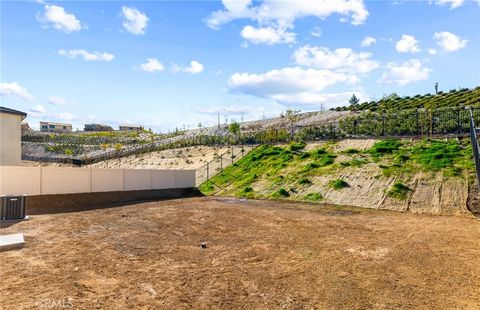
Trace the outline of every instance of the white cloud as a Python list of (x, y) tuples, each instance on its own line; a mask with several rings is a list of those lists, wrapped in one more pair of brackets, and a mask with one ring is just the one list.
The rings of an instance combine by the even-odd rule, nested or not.
[(149, 19), (145, 14), (139, 11), (135, 8), (131, 8), (123, 5), (122, 9), (122, 13), (124, 18), (123, 23), (123, 27), (129, 32), (136, 35), (143, 35), (147, 26)]
[(113, 60), (114, 59), (114, 55), (110, 53), (104, 52), (89, 52), (85, 50), (81, 49), (75, 49), (69, 50), (61, 49), (57, 51), (59, 55), (68, 57), (69, 58), (74, 59), (78, 57), (82, 57), (84, 60), (89, 61), (104, 61), (109, 62)]
[(175, 64), (172, 66), (172, 70), (175, 72), (184, 72), (192, 74), (196, 74), (200, 73), (204, 70), (204, 66), (200, 63), (198, 61), (192, 60), (189, 67), (181, 67)]
[(42, 106), (38, 105), (31, 109), (29, 115), (35, 118), (39, 118), (50, 121), (63, 122), (70, 122), (76, 119), (75, 115), (69, 112), (55, 113), (47, 113), (46, 109)]
[(39, 104), (29, 110), (32, 112), (37, 113), (46, 113), (46, 111), (45, 107)]
[(318, 27), (314, 27), (310, 33), (312, 36), (316, 37), (320, 37), (322, 34), (322, 28), (321, 28), (317, 26)]
[(437, 50), (432, 48), (430, 48), (429, 47), (428, 52), (430, 55), (434, 55), (437, 54)]
[[(363, 0), (337, 0), (333, 1), (289, 0), (282, 1), (274, 0), (263, 0), (255, 6), (251, 0), (221, 0), (224, 6), (224, 10), (212, 12), (206, 20), (207, 25), (211, 28), (216, 29), (222, 25), (236, 19), (248, 19), (256, 21), (259, 27), (255, 28), (250, 26), (242, 31), (248, 33), (247, 37), (251, 37), (259, 43), (265, 43), (269, 44), (280, 43), (289, 43), (294, 42), (295, 34), (286, 30), (294, 29), (294, 23), (296, 19), (312, 16), (324, 19), (333, 14), (338, 14), (342, 16), (351, 18), (351, 24), (356, 25), (363, 24), (369, 14), (365, 7)], [(277, 40), (259, 39), (259, 37), (264, 38), (266, 31), (269, 37), (278, 37)]]
[(362, 101), (364, 101), (368, 98), (361, 92), (357, 91), (347, 91), (349, 92), (333, 93), (314, 93), (308, 92), (292, 94), (279, 94), (273, 97), (280, 103), (287, 105), (315, 105), (324, 104), (328, 108), (345, 105), (347, 105), (348, 101), (351, 97), (353, 93)]
[(51, 115), (52, 118), (59, 121), (71, 121), (75, 119), (76, 118), (75, 115), (69, 112), (65, 112), (61, 113), (56, 113)]
[(458, 8), (459, 7), (463, 5), (464, 1), (465, 0), (436, 0), (435, 2), (436, 4), (441, 6), (450, 5), (450, 9)]
[(3, 97), (18, 97), (25, 100), (29, 101), (33, 99), (33, 97), (26, 89), (16, 82), (8, 83), (4, 82), (0, 82), (0, 96)]
[(55, 5), (48, 5), (48, 4), (44, 6), (44, 10), (43, 14), (38, 15), (37, 19), (42, 22), (46, 24), (51, 23), (55, 29), (69, 33), (82, 30), (82, 26), (80, 22), (75, 15), (66, 12), (63, 7)]
[(379, 83), (388, 84), (396, 84), (402, 86), (414, 82), (428, 79), (429, 75), (432, 70), (423, 66), (419, 59), (412, 59), (407, 61), (400, 64), (389, 62), (387, 65), (387, 72), (383, 73), (382, 77), (378, 81)]
[(237, 115), (254, 114), (254, 113), (258, 114), (258, 112), (263, 112), (265, 108), (259, 107), (250, 107), (235, 105), (231, 105), (233, 106), (228, 106), (206, 107), (197, 107), (196, 106), (195, 111), (200, 114), (214, 115), (218, 115), (219, 112), (223, 115), (227, 114), (228, 115)]
[(434, 34), (434, 38), (436, 39), (438, 45), (442, 47), (443, 51), (448, 52), (450, 52), (458, 50), (464, 48), (468, 42), (468, 40), (464, 39), (461, 38), (452, 33), (448, 32), (438, 32)]
[(264, 43), (270, 45), (281, 43), (294, 43), (295, 41), (296, 33), (288, 32), (285, 28), (277, 27), (262, 27), (256, 28), (252, 26), (248, 25), (242, 29), (241, 33), (241, 37), (255, 44), (259, 44)]
[(67, 104), (66, 100), (62, 97), (58, 96), (51, 96), (47, 98), (48, 103), (52, 104), (53, 105), (65, 105)]
[(414, 36), (404, 34), (399, 41), (398, 40), (395, 46), (396, 50), (401, 53), (407, 53), (405, 52), (415, 53), (420, 51), (419, 44), (419, 43)]
[(230, 90), (263, 98), (272, 99), (282, 104), (289, 104), (295, 101), (299, 104), (305, 104), (324, 103), (321, 91), (330, 86), (340, 83), (354, 83), (359, 80), (353, 75), (343, 73), (339, 73), (328, 70), (306, 69), (298, 67), (291, 67), (273, 70), (260, 74), (236, 73), (231, 76), (228, 81), (228, 86)]
[(359, 74), (367, 73), (379, 67), (378, 63), (371, 59), (371, 53), (361, 52), (356, 54), (351, 48), (340, 48), (333, 50), (331, 50), (325, 47), (315, 47), (307, 45), (296, 49), (293, 55), (296, 64), (309, 67), (314, 67), (320, 69), (325, 69), (334, 70), (338, 72), (350, 73), (352, 74), (361, 73)]
[(151, 73), (157, 72), (164, 71), (164, 66), (158, 59), (154, 58), (148, 58), (146, 63), (140, 65), (139, 68), (140, 70)]
[(374, 37), (366, 36), (365, 36), (361, 43), (361, 46), (364, 47), (368, 47), (376, 43), (377, 41)]

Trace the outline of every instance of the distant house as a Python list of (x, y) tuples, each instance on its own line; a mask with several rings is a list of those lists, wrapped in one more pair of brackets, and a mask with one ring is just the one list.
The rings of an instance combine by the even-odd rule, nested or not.
[(123, 124), (119, 125), (119, 130), (122, 131), (141, 131), (143, 130), (143, 126), (128, 124)]
[(26, 113), (8, 108), (4, 107), (0, 107), (0, 165), (7, 165), (11, 166), (20, 165), (21, 161), (21, 122), (27, 115)]
[(29, 125), (27, 122), (21, 122), (21, 134), (24, 135), (25, 135), (34, 131)]
[(60, 133), (65, 132), (71, 132), (72, 130), (72, 126), (73, 125), (64, 123), (46, 122), (42, 122), (41, 120), (40, 125), (40, 131), (43, 132), (56, 132)]
[(94, 124), (85, 124), (84, 127), (84, 131), (94, 131), (98, 132), (107, 131), (113, 131), (113, 128), (110, 126), (102, 124), (98, 124), (92, 123)]

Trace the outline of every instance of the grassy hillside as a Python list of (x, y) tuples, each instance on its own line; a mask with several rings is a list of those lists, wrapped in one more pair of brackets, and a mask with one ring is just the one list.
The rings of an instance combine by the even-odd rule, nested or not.
[(397, 111), (405, 109), (416, 109), (423, 108), (434, 109), (446, 107), (471, 106), (480, 105), (480, 86), (473, 89), (464, 88), (459, 90), (453, 89), (447, 92), (438, 91), (438, 94), (430, 94), (400, 97), (393, 94), (385, 97), (377, 101), (364, 102), (355, 106), (346, 106), (334, 109), (338, 111), (353, 110), (359, 111), (362, 110), (378, 111), (376, 110), (389, 110), (393, 109)]
[(404, 201), (412, 189), (408, 186), (419, 172), (426, 175), (439, 176), (442, 180), (452, 179), (465, 180), (466, 176), (474, 169), (471, 150), (467, 140), (425, 140), (379, 140), (367, 148), (362, 149), (337, 147), (337, 142), (329, 142), (319, 145), (306, 147), (305, 143), (294, 143), (284, 146), (263, 145), (253, 150), (250, 154), (200, 186), (200, 190), (207, 195), (224, 195), (251, 198), (293, 199), (314, 202), (323, 200), (326, 191), (342, 191), (352, 186), (342, 175), (356, 175), (357, 171), (368, 170), (370, 174), (361, 182), (368, 183), (373, 179), (380, 182), (385, 179), (384, 194), (394, 200)]

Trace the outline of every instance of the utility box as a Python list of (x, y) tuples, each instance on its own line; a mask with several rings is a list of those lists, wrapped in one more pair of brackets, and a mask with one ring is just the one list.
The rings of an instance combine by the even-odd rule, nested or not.
[(0, 198), (0, 220), (4, 221), (7, 220), (20, 220), (25, 219), (26, 206), (27, 202), (27, 195), (2, 195)]

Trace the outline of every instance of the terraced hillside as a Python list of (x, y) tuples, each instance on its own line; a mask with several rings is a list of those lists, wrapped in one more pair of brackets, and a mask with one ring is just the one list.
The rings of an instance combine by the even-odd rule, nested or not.
[(393, 94), (376, 101), (364, 102), (357, 105), (352, 105), (336, 108), (337, 111), (359, 111), (368, 110), (372, 111), (383, 110), (390, 110), (419, 109), (423, 108), (430, 109), (435, 109), (449, 107), (457, 107), (476, 106), (480, 104), (480, 86), (473, 89), (464, 88), (458, 89), (453, 89), (447, 92), (440, 91), (436, 94), (429, 94), (401, 97)]
[(377, 101), (336, 109), (341, 111), (327, 111), (285, 114), (279, 117), (246, 122), (239, 124), (239, 130), (233, 133), (227, 124), (217, 126), (185, 131), (177, 131), (167, 134), (154, 134), (150, 132), (134, 133), (115, 132), (101, 133), (80, 133), (56, 134), (30, 133), (22, 137), (22, 157), (26, 160), (63, 163), (81, 162), (82, 165), (108, 160), (190, 146), (217, 146), (247, 143), (251, 144), (285, 142), (292, 140), (314, 141), (337, 138), (360, 137), (401, 136), (464, 135), (469, 131), (469, 111), (465, 110), (465, 106), (473, 107), (475, 121), (480, 124), (480, 87), (473, 89), (452, 90), (448, 93), (431, 94), (400, 98), (393, 96)]
[(471, 158), (471, 148), (467, 139), (433, 140), (347, 140), (309, 144), (297, 143), (281, 146), (264, 145), (257, 148), (233, 165), (201, 185), (200, 189), (204, 194), (266, 199), (281, 199), (314, 202), (322, 202), (371, 208), (389, 209), (419, 213), (452, 214), (467, 214), (468, 194), (474, 183), (474, 164)]

